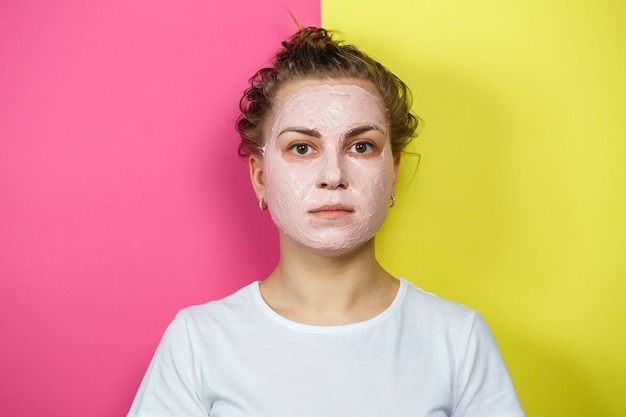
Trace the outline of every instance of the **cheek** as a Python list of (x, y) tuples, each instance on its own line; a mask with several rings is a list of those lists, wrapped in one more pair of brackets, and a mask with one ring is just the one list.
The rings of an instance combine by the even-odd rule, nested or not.
[(393, 185), (394, 173), (392, 160), (382, 155), (380, 159), (373, 161), (357, 161), (358, 167), (355, 167), (352, 177), (351, 185), (354, 190), (362, 200), (370, 201), (373, 205), (378, 201), (385, 201), (385, 197), (390, 195)]
[(275, 208), (277, 204), (284, 209), (289, 209), (295, 205), (301, 205), (305, 200), (310, 192), (315, 186), (315, 177), (313, 164), (292, 164), (287, 162), (281, 157), (266, 158), (267, 164), (264, 170), (265, 174), (266, 193), (268, 201), (273, 201)]

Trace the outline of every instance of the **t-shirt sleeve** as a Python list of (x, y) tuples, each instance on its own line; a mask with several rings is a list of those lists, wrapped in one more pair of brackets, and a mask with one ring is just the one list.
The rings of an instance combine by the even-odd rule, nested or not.
[(477, 312), (471, 322), (465, 346), (465, 350), (462, 355), (457, 377), (456, 398), (453, 416), (458, 417), (524, 417), (524, 413), (519, 402), (509, 375), (490, 329), (482, 317)]
[(194, 355), (193, 348), (190, 342), (187, 316), (184, 311), (180, 311), (165, 332), (146, 373), (127, 417), (168, 417), (172, 416), (205, 417), (209, 415), (202, 403), (198, 394), (197, 379), (195, 375), (197, 368), (194, 364)]

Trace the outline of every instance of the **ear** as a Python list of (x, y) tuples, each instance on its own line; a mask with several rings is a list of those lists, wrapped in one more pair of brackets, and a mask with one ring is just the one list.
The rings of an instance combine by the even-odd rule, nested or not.
[(398, 154), (396, 157), (395, 155), (393, 166), (394, 164), (393, 170), (394, 168), (393, 183), (393, 184), (394, 189), (397, 181), (398, 175), (398, 174), (401, 158), (400, 154), (399, 156)]
[(263, 171), (263, 161), (262, 157), (254, 155), (250, 155), (249, 159), (250, 179), (256, 195), (259, 200), (265, 198), (265, 191)]

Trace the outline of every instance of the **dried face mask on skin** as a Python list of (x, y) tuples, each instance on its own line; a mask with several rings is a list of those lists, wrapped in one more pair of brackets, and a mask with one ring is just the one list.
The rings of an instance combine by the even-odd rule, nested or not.
[(303, 245), (319, 250), (340, 251), (355, 247), (371, 239), (381, 226), (387, 214), (396, 175), (382, 100), (358, 85), (331, 85), (319, 84), (301, 87), (283, 97), (279, 96), (279, 105), (264, 148), (263, 177), (266, 198), (273, 221), (284, 234)]

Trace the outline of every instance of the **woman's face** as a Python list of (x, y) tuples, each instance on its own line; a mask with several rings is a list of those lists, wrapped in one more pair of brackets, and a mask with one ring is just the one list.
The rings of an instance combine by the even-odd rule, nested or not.
[(291, 83), (279, 90), (274, 115), (270, 122), (263, 151), (264, 158), (251, 163), (253, 181), (258, 195), (266, 199), (273, 221), (286, 236), (308, 247), (328, 251), (341, 251), (350, 249), (370, 240), (381, 226), (386, 216), (396, 179), (398, 159), (394, 160), (388, 135), (388, 125), (382, 102), (370, 84), (354, 80), (305, 80)]

